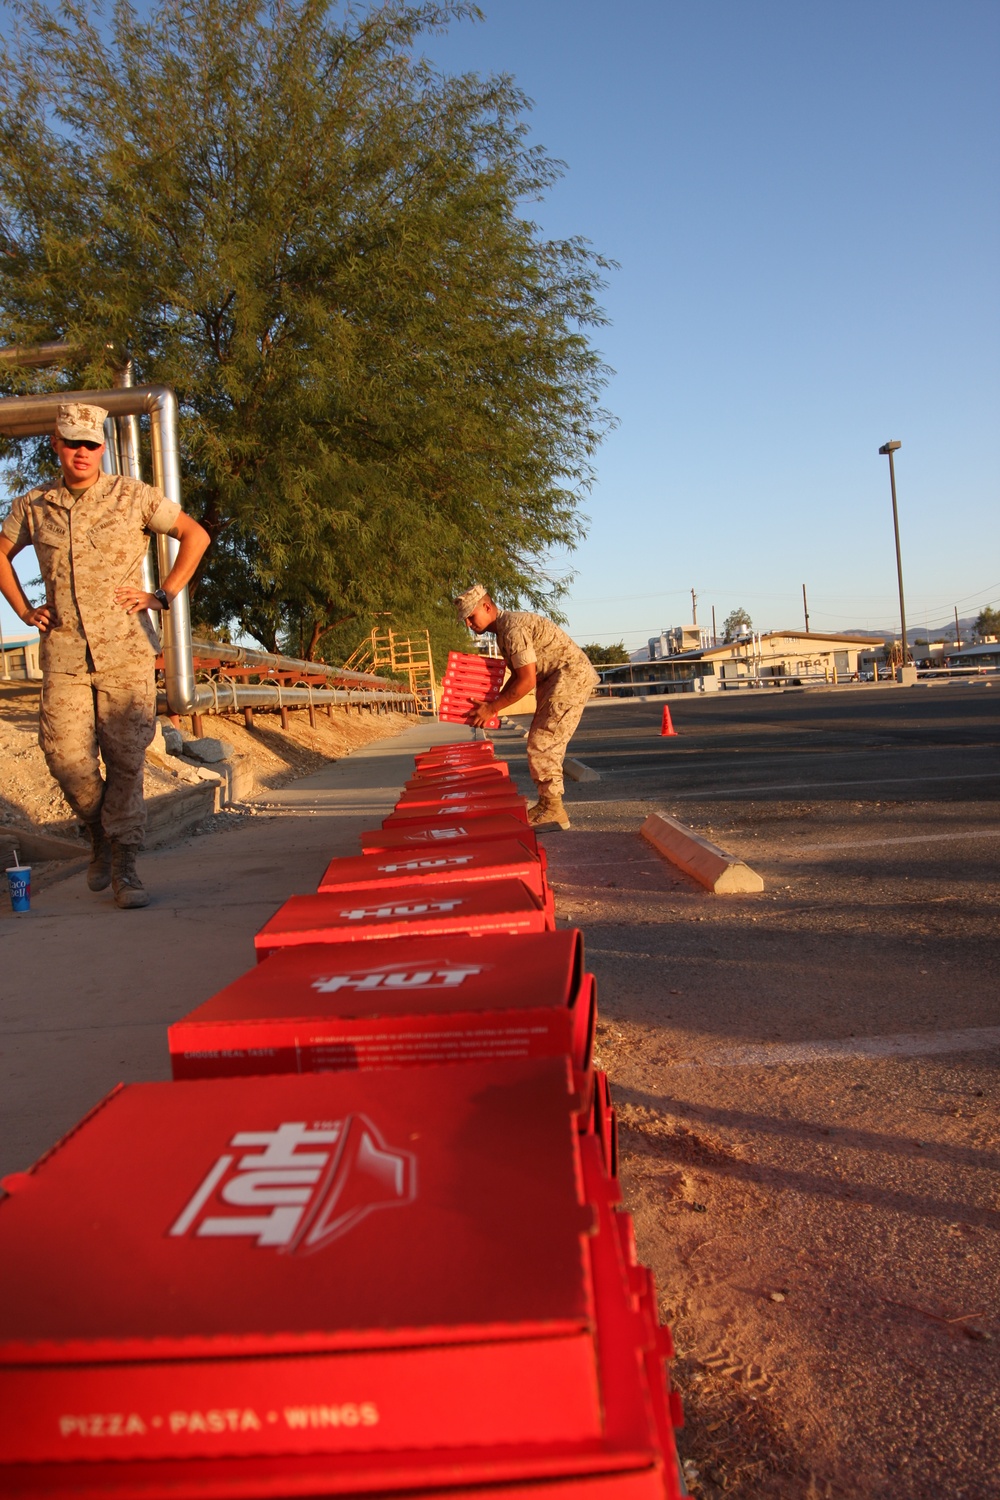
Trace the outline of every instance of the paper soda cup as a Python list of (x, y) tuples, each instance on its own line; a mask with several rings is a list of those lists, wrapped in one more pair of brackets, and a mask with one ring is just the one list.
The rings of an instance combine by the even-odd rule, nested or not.
[(6, 872), (12, 909), (16, 913), (22, 913), (30, 911), (30, 886), (31, 868), (28, 864), (12, 867), (7, 867)]

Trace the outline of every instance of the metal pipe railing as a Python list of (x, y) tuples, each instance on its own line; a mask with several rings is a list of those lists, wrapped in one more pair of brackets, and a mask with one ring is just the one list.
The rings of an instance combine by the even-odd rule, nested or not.
[[(101, 406), (113, 418), (144, 414), (150, 416), (153, 482), (170, 499), (181, 505), (180, 470), (177, 425), (177, 403), (174, 391), (162, 386), (141, 386), (107, 390), (65, 391), (0, 399), (0, 434), (15, 438), (37, 436), (53, 432), (58, 406), (71, 402)], [(195, 689), (191, 644), (189, 597), (186, 589), (176, 596), (163, 618), (163, 646), (167, 699), (172, 713), (185, 714), (191, 713)], [(160, 579), (167, 577), (180, 545), (171, 537), (157, 536), (157, 557)], [(23, 359), (9, 362), (32, 363)]]
[(246, 708), (270, 708), (275, 709), (323, 706), (327, 704), (360, 705), (382, 709), (388, 705), (415, 712), (418, 707), (416, 696), (408, 692), (374, 692), (357, 689), (328, 689), (288, 688), (277, 685), (244, 685), (226, 682), (199, 685), (195, 690), (192, 704), (187, 713), (220, 713), (230, 711), (241, 711)]
[(73, 358), (86, 356), (89, 350), (86, 346), (65, 341), (51, 341), (40, 345), (30, 346), (7, 346), (0, 349), (0, 364), (21, 367), (39, 368), (64, 364)]
[(324, 662), (310, 662), (256, 649), (196, 639), (192, 643), (195, 657), (214, 658), (225, 664), (246, 667), (250, 669), (270, 670), (284, 674), (319, 675), (353, 686), (365, 686), (378, 690), (399, 690), (398, 685), (379, 677), (332, 666)]

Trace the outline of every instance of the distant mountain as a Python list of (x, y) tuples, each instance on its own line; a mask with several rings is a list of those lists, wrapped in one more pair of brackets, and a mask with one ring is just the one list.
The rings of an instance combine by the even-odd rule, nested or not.
[[(907, 641), (911, 645), (917, 640), (943, 640), (950, 644), (954, 645), (954, 621), (929, 631), (923, 624), (907, 628)], [(882, 641), (894, 637), (897, 632), (891, 628), (881, 631), (872, 631), (868, 629), (848, 627), (844, 633)], [(976, 617), (963, 617), (959, 616), (959, 628), (963, 645), (971, 643), (974, 637)]]

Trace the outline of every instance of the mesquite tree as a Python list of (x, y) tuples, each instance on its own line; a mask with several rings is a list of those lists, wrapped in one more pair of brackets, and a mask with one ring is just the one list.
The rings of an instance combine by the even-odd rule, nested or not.
[[(49, 386), (106, 386), (123, 349), (134, 353), (139, 381), (172, 385), (180, 398), (185, 502), (214, 538), (195, 591), (196, 620), (246, 631), (271, 649), (282, 640), (315, 655), (352, 620), (357, 639), (383, 610), (412, 621), (445, 612), (451, 594), (478, 578), (508, 604), (550, 605), (560, 592), (550, 555), (580, 538), (592, 456), (610, 420), (598, 403), (607, 372), (591, 342), (604, 263), (582, 240), (546, 240), (526, 212), (560, 169), (526, 138), (525, 99), (509, 77), (442, 76), (418, 53), (422, 34), (479, 14), (460, 0), (339, 9), (325, 0), (160, 0), (142, 17), (124, 0), (109, 12), (72, 0), (52, 9), (30, 0), (13, 6), (0, 60), (0, 343), (79, 340), (92, 352), (77, 368), (50, 376)], [(19, 478), (34, 480), (45, 448), (6, 444)], [(4, 376), (6, 391), (39, 388), (34, 373)]]

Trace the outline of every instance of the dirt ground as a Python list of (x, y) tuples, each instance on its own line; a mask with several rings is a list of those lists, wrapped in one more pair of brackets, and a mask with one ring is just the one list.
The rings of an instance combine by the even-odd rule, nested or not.
[[(252, 779), (249, 801), (266, 800), (267, 792), (308, 774), (366, 744), (399, 732), (416, 719), (403, 713), (378, 714), (365, 710), (333, 708), (330, 714), (318, 709), (315, 729), (310, 726), (307, 712), (291, 711), (288, 731), (281, 730), (279, 714), (255, 711), (255, 729), (247, 730), (241, 715), (204, 715), (204, 734), (231, 744), (240, 756), (248, 758)], [(72, 812), (49, 773), (37, 741), (38, 689), (21, 687), (0, 690), (0, 824), (72, 835), (76, 825)], [(174, 790), (178, 780), (197, 781), (197, 769), (170, 756), (165, 763), (151, 756), (147, 764), (145, 794), (148, 801)], [(184, 738), (193, 738), (188, 720), (181, 721)]]

